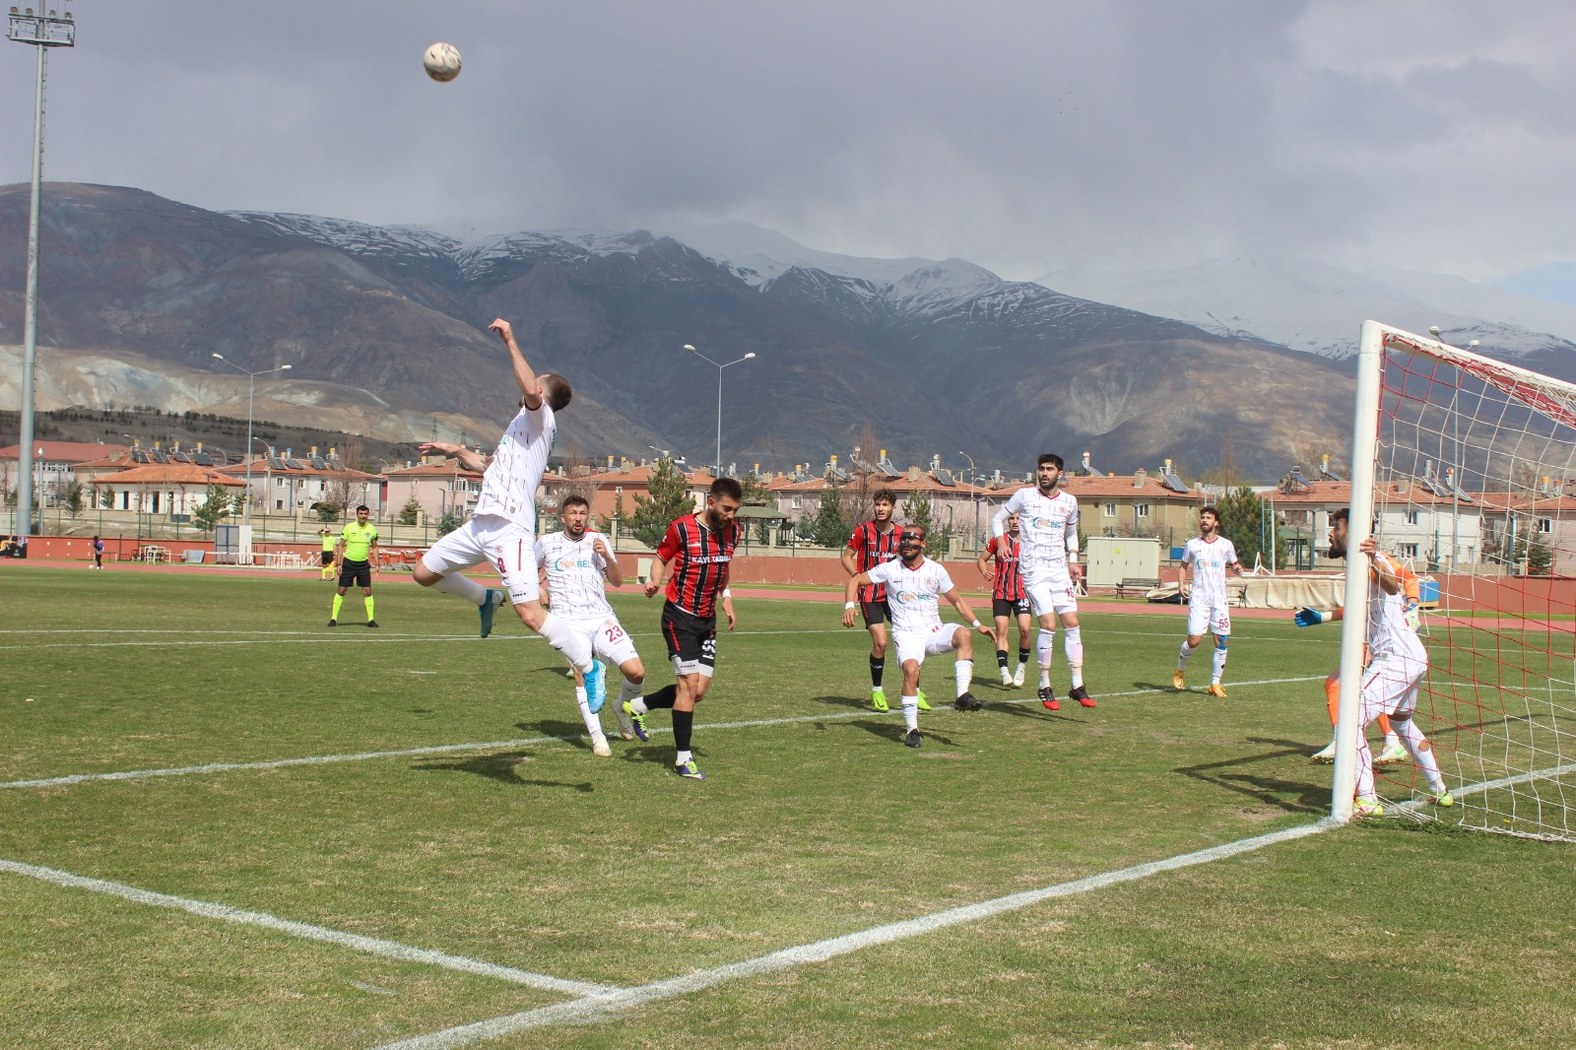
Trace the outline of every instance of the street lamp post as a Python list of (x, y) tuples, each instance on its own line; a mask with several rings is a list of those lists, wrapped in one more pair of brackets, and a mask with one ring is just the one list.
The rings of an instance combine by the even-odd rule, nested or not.
[(722, 419), (722, 373), (725, 368), (756, 358), (756, 354), (751, 352), (738, 359), (724, 363), (719, 363), (702, 354), (692, 344), (684, 344), (683, 349), (717, 368), (718, 372), (718, 393), (715, 477), (722, 477), (721, 437)]
[[(28, 6), (21, 14), (14, 5), (10, 9), (7, 36), (11, 41), (36, 46), (35, 125), (33, 146), (24, 313), (24, 345), (18, 446), (25, 461), (25, 450), (33, 446), (39, 255), (40, 204), (44, 133), (44, 106), (46, 75), (46, 54), (50, 47), (74, 47), (75, 22), (69, 9), (61, 16), (55, 9), (45, 13)], [(17, 541), (24, 544), (32, 528), (31, 514), (34, 495), (32, 475), (23, 462), (18, 481)]]
[(972, 490), (977, 488), (977, 472), (975, 463), (970, 455), (960, 450), (958, 454), (962, 456), (968, 461), (970, 473), (969, 477), (971, 488), (971, 501), (974, 507), (973, 543), (977, 550), (980, 541), (979, 520), (979, 510), (978, 493)]
[(245, 479), (246, 489), (246, 498), (243, 507), (243, 543), (245, 560), (249, 563), (251, 541), (250, 526), (250, 510), (253, 498), (251, 481), (253, 430), (255, 395), (255, 380), (257, 376), (290, 370), (292, 366), (287, 364), (264, 370), (250, 371), (230, 362), (222, 355), (216, 352), (211, 354), (212, 358), (247, 376), (249, 381)]

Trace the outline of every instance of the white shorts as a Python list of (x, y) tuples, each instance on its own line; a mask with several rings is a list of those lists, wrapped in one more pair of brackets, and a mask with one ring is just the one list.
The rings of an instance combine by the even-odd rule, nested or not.
[(927, 655), (940, 655), (954, 650), (953, 638), (960, 625), (943, 622), (928, 630), (904, 631), (892, 631), (892, 641), (895, 646), (899, 665), (912, 659), (922, 664)]
[(479, 515), (442, 537), (422, 555), (422, 564), (431, 571), (446, 576), (486, 561), (498, 572), (513, 604), (538, 601), (540, 595), (537, 565), (535, 561), (535, 536), (525, 527), (501, 516)]
[(1025, 590), (1036, 618), (1052, 613), (1059, 615), (1077, 612), (1076, 589), (1069, 574), (1063, 573), (1031, 583), (1025, 579)]
[(631, 638), (622, 627), (616, 616), (609, 615), (604, 617), (566, 619), (573, 629), (590, 640), (594, 656), (619, 666), (639, 656)]
[(1201, 636), (1208, 633), (1222, 636), (1230, 634), (1230, 617), (1227, 605), (1224, 599), (1218, 599), (1213, 603), (1204, 603), (1190, 602), (1189, 607), (1187, 632), (1189, 636)]
[(1363, 673), (1361, 691), (1361, 723), (1366, 726), (1375, 720), (1379, 714), (1408, 716), (1417, 708), (1418, 686), (1427, 671), (1427, 662), (1393, 654), (1374, 658)]

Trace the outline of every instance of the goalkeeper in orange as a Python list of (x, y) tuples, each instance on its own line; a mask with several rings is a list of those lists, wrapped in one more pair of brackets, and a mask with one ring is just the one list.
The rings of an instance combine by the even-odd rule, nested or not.
[[(1441, 807), (1454, 805), (1430, 743), (1413, 721), (1419, 688), (1428, 666), (1427, 652), (1416, 633), (1403, 584), (1402, 570), (1389, 556), (1378, 550), (1372, 535), (1364, 540), (1361, 549), (1372, 557), (1368, 593), (1368, 618), (1360, 701), (1360, 718), (1363, 729), (1381, 714), (1387, 715), (1397, 737), (1427, 783), (1430, 800)], [(1375, 793), (1374, 762), (1364, 731), (1359, 730), (1357, 750), (1356, 816), (1380, 815), (1384, 812)], [(1349, 513), (1345, 508), (1331, 516), (1330, 556), (1346, 557)], [(1303, 608), (1294, 615), (1297, 626), (1304, 627), (1341, 619), (1344, 611)]]
[[(1405, 762), (1409, 756), (1387, 715), (1381, 712), (1375, 720), (1384, 736), (1383, 747), (1372, 757), (1375, 767)], [(1395, 562), (1394, 567), (1401, 581), (1406, 621), (1415, 633), (1420, 624), (1420, 589), (1418, 577), (1409, 569)], [(1325, 679), (1324, 687), (1332, 733), (1331, 741), (1322, 749), (1311, 756), (1314, 761), (1329, 763), (1334, 762), (1335, 750), (1334, 729), (1337, 719), (1339, 704), (1339, 668)], [(1364, 665), (1368, 661), (1365, 653)]]

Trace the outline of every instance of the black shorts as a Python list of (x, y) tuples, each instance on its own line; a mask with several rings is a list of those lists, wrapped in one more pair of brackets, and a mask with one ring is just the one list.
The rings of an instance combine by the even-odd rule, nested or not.
[(367, 561), (352, 561), (347, 559), (342, 562), (338, 583), (338, 587), (347, 588), (356, 585), (369, 590), (371, 586), (371, 563)]
[(1011, 619), (1017, 615), (1032, 615), (1031, 605), (1027, 597), (1017, 600), (993, 598), (992, 607), (993, 617), (998, 617)]
[(867, 628), (876, 624), (891, 621), (890, 609), (887, 602), (883, 600), (874, 602), (861, 602), (861, 611)]
[(324, 567), (330, 566), (333, 562), (334, 558), (334, 552), (330, 550), (321, 551), (321, 565)]
[(661, 619), (661, 630), (667, 645), (668, 654), (677, 674), (701, 673), (710, 676), (715, 666), (716, 617), (705, 618), (695, 616), (679, 608), (670, 601), (664, 604)]

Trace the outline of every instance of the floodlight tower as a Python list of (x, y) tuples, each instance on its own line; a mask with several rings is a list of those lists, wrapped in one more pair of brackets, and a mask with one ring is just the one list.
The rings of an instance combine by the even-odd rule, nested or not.
[[(24, 452), (34, 444), (34, 377), (36, 358), (37, 298), (41, 182), (44, 133), (44, 105), (46, 74), (46, 54), (50, 47), (74, 47), (75, 23), (67, 5), (70, 0), (62, 0), (61, 8), (36, 13), (34, 8), (9, 7), (8, 39), (37, 47), (34, 133), (25, 300), (24, 345), (19, 447)], [(24, 542), (31, 531), (32, 502), (34, 495), (31, 471), (19, 471), (17, 539)]]

